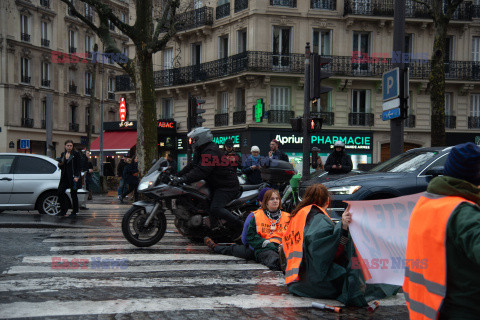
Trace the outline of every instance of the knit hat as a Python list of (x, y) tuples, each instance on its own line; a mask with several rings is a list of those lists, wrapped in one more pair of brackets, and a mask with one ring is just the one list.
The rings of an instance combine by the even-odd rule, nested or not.
[(267, 191), (272, 189), (270, 188), (266, 187), (264, 188), (259, 192), (257, 200), (260, 202), (261, 201), (263, 201), (264, 196)]
[(234, 145), (233, 140), (229, 139), (225, 140), (225, 144), (224, 142), (225, 147), (233, 147)]
[(444, 173), (449, 176), (467, 181), (475, 185), (480, 185), (480, 147), (470, 142), (466, 143), (453, 146), (448, 156), (444, 168)]
[(251, 152), (257, 151), (255, 152), (260, 152), (260, 150), (258, 146), (252, 146), (251, 148)]

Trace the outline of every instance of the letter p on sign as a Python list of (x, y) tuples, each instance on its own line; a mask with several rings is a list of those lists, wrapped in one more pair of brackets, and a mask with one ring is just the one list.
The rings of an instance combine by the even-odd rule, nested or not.
[(383, 100), (384, 102), (389, 100), (394, 99), (399, 97), (400, 89), (399, 73), (400, 74), (399, 68), (396, 68), (391, 70), (384, 73), (382, 79), (383, 96)]

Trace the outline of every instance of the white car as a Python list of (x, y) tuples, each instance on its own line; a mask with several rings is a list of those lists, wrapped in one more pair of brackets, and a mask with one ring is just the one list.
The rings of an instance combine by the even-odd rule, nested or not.
[[(57, 161), (46, 156), (33, 154), (11, 153), (0, 153), (0, 212), (6, 210), (37, 210), (42, 214), (57, 215), (60, 211), (60, 206), (57, 195), (57, 189), (59, 184), (61, 173)], [(83, 189), (78, 190), (79, 205), (86, 202), (87, 191)], [(71, 207), (70, 189), (67, 189), (67, 194), (69, 198), (69, 207)]]

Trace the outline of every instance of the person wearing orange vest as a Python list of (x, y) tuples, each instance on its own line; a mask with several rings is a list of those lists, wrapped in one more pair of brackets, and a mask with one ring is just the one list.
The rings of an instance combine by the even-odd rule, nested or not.
[(249, 246), (253, 248), (256, 260), (275, 271), (281, 271), (278, 249), (290, 218), (288, 213), (281, 210), (281, 198), (278, 190), (267, 190), (264, 196), (261, 208), (253, 213), (254, 215), (251, 220), (248, 229), (246, 239)]
[(283, 238), (283, 249), (287, 263), (285, 273), (286, 282), (289, 292), (297, 295), (306, 297), (335, 299), (347, 305), (356, 306), (367, 306), (367, 300), (379, 299), (397, 292), (399, 286), (379, 285), (366, 285), (360, 270), (351, 268), (351, 258), (353, 254), (353, 245), (348, 231), (348, 227), (352, 220), (351, 214), (347, 209), (343, 214), (341, 223), (334, 223), (326, 211), (330, 201), (328, 189), (320, 183), (308, 187), (302, 200), (291, 214), (291, 220)]
[(480, 318), (480, 147), (471, 142), (454, 146), (447, 157), (444, 167), (444, 176), (438, 176), (431, 180), (424, 195), (419, 199), (411, 215), (407, 241), (406, 262), (425, 261), (425, 264), (407, 263), (403, 288), (411, 320), (424, 319), (460, 319), (464, 320)]

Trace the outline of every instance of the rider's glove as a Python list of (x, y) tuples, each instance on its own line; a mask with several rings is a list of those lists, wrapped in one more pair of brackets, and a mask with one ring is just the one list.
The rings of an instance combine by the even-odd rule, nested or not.
[(262, 244), (262, 248), (265, 248), (268, 244), (272, 243), (268, 240), (265, 240)]
[(186, 182), (186, 181), (185, 177), (174, 177), (172, 180), (171, 184), (175, 186), (177, 186)]

